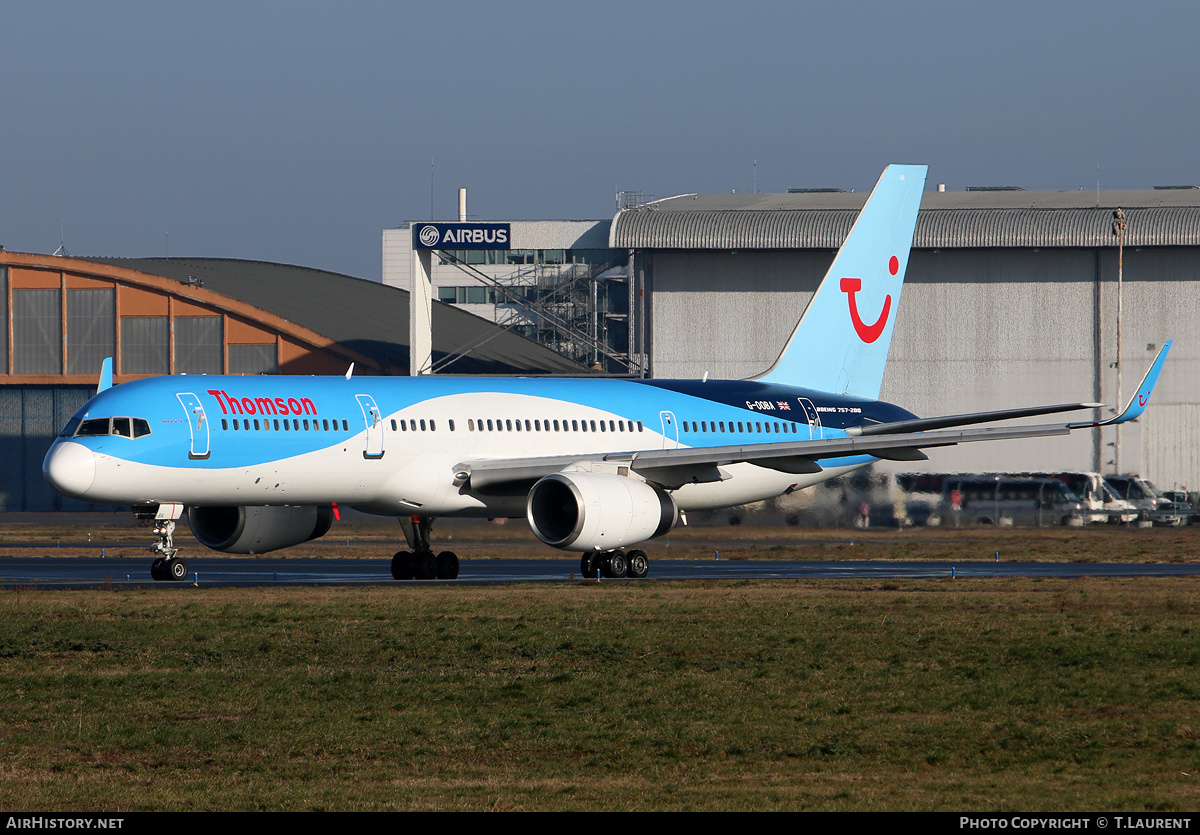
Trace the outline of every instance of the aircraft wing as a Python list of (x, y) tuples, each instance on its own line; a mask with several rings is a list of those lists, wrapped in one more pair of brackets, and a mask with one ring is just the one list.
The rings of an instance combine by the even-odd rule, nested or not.
[(673, 490), (685, 484), (725, 480), (719, 467), (743, 462), (791, 473), (816, 473), (822, 471), (821, 460), (862, 455), (894, 460), (925, 460), (921, 448), (944, 446), (967, 442), (1069, 434), (1069, 425), (1017, 426), (903, 433), (771, 443), (610, 453), (593, 456), (552, 456), (533, 458), (465, 461), (455, 466), (458, 478), (480, 492), (505, 492), (529, 486), (541, 478), (574, 465), (593, 462), (631, 469), (651, 481)]
[(1145, 409), (1172, 343), (1167, 341), (1122, 413), (1103, 421), (1006, 427), (946, 428), (1093, 407), (1097, 404), (1067, 404), (903, 421), (864, 427), (848, 437), (766, 443), (624, 452), (585, 456), (556, 456), (536, 458), (465, 461), (455, 467), (458, 480), (481, 492), (516, 490), (531, 485), (539, 479), (573, 465), (599, 464), (617, 468), (625, 467), (670, 490), (687, 484), (720, 481), (729, 477), (720, 467), (743, 462), (788, 473), (819, 473), (825, 460), (865, 455), (888, 460), (911, 461), (926, 460), (922, 449), (982, 441), (1065, 435), (1073, 430), (1118, 424), (1138, 418)]

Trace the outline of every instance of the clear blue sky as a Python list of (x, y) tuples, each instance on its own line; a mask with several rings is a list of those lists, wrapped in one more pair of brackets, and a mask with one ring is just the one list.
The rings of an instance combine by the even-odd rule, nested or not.
[(430, 215), (432, 160), (434, 210), (439, 219), (455, 214), (457, 187), (469, 187), (471, 214), (487, 219), (610, 217), (616, 189), (654, 193), (752, 191), (772, 191), (801, 185), (869, 189), (887, 162), (928, 162), (931, 183), (1079, 189), (1128, 188), (1200, 182), (1195, 156), (1200, 129), (1200, 4), (1085, 2), (654, 2), (231, 2), (52, 2), (5, 3), (0, 70), (0, 243), (11, 250), (51, 252), (59, 245), (60, 220), (72, 255), (147, 256), (170, 255), (264, 259), (379, 278), (381, 229)]

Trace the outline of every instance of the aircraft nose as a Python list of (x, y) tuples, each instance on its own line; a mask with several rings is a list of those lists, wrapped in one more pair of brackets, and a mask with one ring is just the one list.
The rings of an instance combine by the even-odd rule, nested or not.
[(46, 480), (54, 489), (68, 496), (82, 497), (92, 485), (96, 469), (96, 457), (90, 449), (74, 441), (56, 443), (49, 452), (43, 464), (43, 473)]

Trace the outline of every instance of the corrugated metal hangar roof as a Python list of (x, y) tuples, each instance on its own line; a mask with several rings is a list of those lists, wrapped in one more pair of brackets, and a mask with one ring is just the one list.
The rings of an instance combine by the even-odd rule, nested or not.
[[(371, 281), (315, 269), (266, 262), (205, 258), (90, 258), (86, 260), (121, 266), (187, 283), (200, 282), (203, 287), (274, 314), (316, 332), (377, 361), (392, 373), (407, 374), (409, 337), (409, 292)], [(440, 373), (545, 374), (582, 374), (585, 370), (565, 357), (525, 337), (496, 327), (493, 323), (455, 307), (434, 301), (432, 319), (434, 363)], [(444, 359), (461, 354), (459, 358), (438, 368)]]
[[(914, 248), (931, 249), (976, 248), (1108, 247), (1116, 245), (1112, 227), (1114, 208), (1123, 207), (1126, 221), (1126, 246), (1200, 246), (1200, 189), (1172, 188), (1149, 191), (1007, 191), (925, 192), (914, 238)], [(610, 247), (636, 249), (836, 249), (843, 242), (868, 195), (864, 194), (820, 192), (746, 195), (682, 195), (618, 212), (612, 223)]]

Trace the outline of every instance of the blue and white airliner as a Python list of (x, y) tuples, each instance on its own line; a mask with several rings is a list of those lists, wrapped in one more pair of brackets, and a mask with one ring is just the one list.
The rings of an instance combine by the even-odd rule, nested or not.
[(182, 581), (189, 573), (171, 538), (184, 509), (196, 538), (207, 547), (231, 553), (262, 553), (307, 541), (326, 534), (339, 504), (399, 518), (409, 547), (391, 561), (396, 579), (457, 577), (459, 559), (449, 550), (435, 555), (429, 539), (434, 517), (526, 517), (538, 539), (556, 548), (580, 553), (584, 576), (645, 577), (650, 567), (644, 550), (622, 550), (670, 531), (686, 512), (764, 500), (810, 486), (883, 459), (922, 460), (925, 448), (975, 441), (1051, 435), (1136, 419), (1144, 409), (1170, 348), (1167, 342), (1126, 408), (1109, 421), (979, 428), (976, 424), (1099, 406), (1079, 403), (920, 419), (898, 406), (878, 400), (926, 174), (926, 166), (890, 165), (883, 174), (776, 362), (758, 377), (741, 381), (422, 377), (165, 376), (113, 386), (107, 360), (97, 394), (70, 420), (45, 457), (44, 476), (62, 494), (92, 502), (129, 505), (157, 523), (153, 578)]

